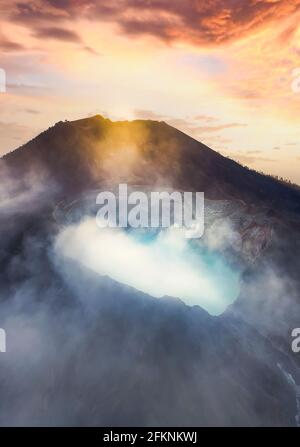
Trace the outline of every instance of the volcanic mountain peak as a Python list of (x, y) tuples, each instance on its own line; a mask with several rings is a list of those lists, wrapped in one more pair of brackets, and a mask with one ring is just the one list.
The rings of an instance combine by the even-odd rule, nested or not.
[(119, 121), (114, 122), (100, 115), (74, 121), (59, 122), (20, 148), (3, 157), (6, 166), (21, 175), (31, 170), (33, 166), (46, 170), (52, 178), (62, 185), (64, 190), (79, 191), (107, 182), (117, 183), (124, 182), (139, 184), (156, 184), (170, 186), (181, 190), (204, 191), (208, 198), (217, 199), (225, 199), (232, 198), (249, 203), (262, 203), (272, 208), (282, 208), (298, 212), (300, 208), (300, 194), (299, 190), (270, 177), (255, 172), (220, 154), (164, 122), (147, 120)]

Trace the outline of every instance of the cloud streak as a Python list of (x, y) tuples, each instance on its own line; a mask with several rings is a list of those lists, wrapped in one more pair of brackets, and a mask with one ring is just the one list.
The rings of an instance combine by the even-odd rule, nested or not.
[(33, 34), (34, 36), (40, 38), (53, 39), (78, 43), (82, 41), (79, 35), (74, 31), (68, 29), (56, 27), (47, 27), (43, 28), (36, 28)]

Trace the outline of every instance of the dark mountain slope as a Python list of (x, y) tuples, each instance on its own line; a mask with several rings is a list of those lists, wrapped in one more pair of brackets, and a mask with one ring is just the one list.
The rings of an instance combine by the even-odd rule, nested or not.
[[(255, 173), (224, 157), (165, 123), (150, 121), (114, 122), (97, 116), (79, 121), (58, 123), (25, 145), (2, 158), (0, 165), (1, 184), (0, 219), (0, 298), (1, 302), (0, 327), (6, 327), (9, 346), (0, 371), (0, 387), (3, 410), (0, 414), (0, 425), (115, 425), (148, 426), (237, 425), (288, 426), (296, 424), (297, 408), (295, 382), (300, 383), (298, 361), (290, 348), (290, 330), (297, 324), (300, 306), (299, 298), (299, 244), (294, 244), (299, 235), (299, 191), (268, 177)], [(187, 307), (179, 299), (169, 298), (156, 299), (106, 277), (93, 273), (78, 263), (58, 256), (53, 247), (53, 240), (64, 225), (56, 220), (54, 211), (62, 203), (72, 203), (82, 192), (120, 182), (173, 187), (178, 189), (204, 191), (210, 199), (234, 199), (245, 201), (248, 213), (254, 215), (259, 207), (269, 210), (264, 217), (271, 229), (277, 221), (276, 235), (245, 278), (239, 298), (223, 316), (213, 317), (197, 306)], [(273, 268), (272, 261), (276, 264), (270, 287), (263, 270)], [(280, 282), (286, 273), (289, 288), (293, 283), (293, 293)], [(257, 270), (261, 271), (262, 279), (258, 281)]]
[(95, 186), (102, 182), (124, 182), (140, 184), (157, 184), (169, 186), (183, 190), (193, 190), (204, 191), (208, 198), (220, 199), (227, 198), (240, 199), (248, 203), (262, 203), (275, 209), (279, 208), (298, 212), (300, 208), (300, 190), (248, 169), (210, 149), (206, 146), (163, 122), (149, 121), (113, 122), (100, 116), (69, 122), (60, 122), (17, 150), (3, 157), (7, 165), (18, 176), (22, 175), (34, 165), (47, 170), (63, 187), (64, 191), (78, 192)]

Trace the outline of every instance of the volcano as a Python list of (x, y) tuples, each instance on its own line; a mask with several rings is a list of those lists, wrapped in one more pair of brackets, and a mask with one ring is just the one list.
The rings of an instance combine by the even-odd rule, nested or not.
[[(299, 422), (300, 359), (291, 349), (291, 331), (300, 325), (299, 277), (300, 257), (300, 191), (298, 187), (248, 169), (163, 122), (138, 120), (113, 122), (99, 115), (71, 122), (60, 122), (1, 159), (0, 219), (1, 307), (0, 325), (7, 332), (7, 352), (1, 356), (0, 387), (4, 410), (0, 416), (0, 425), (165, 426), (296, 426)], [(187, 305), (180, 293), (158, 298), (147, 289), (137, 287), (136, 276), (145, 274), (151, 280), (152, 271), (145, 272), (131, 265), (132, 282), (120, 281), (120, 275), (111, 275), (109, 270), (98, 270), (82, 260), (97, 246), (89, 237), (75, 250), (74, 230), (84, 218), (91, 217), (96, 192), (108, 185), (114, 187), (120, 183), (147, 188), (171, 188), (175, 190), (204, 192), (206, 203), (204, 246), (193, 246), (193, 250), (211, 250), (226, 259), (231, 269), (241, 272), (239, 294), (219, 316), (212, 315), (200, 305)], [(98, 253), (104, 260), (110, 250), (120, 251), (125, 247), (117, 242)], [(180, 278), (180, 269), (171, 275), (170, 281)], [(125, 254), (125, 265), (132, 259)], [(63, 231), (64, 245), (59, 242)]]
[(204, 191), (207, 197), (218, 200), (232, 198), (244, 200), (248, 203), (261, 203), (286, 210), (299, 211), (300, 195), (299, 189), (241, 166), (236, 162), (223, 156), (164, 122), (142, 120), (113, 122), (98, 115), (93, 117), (70, 122), (60, 122), (20, 148), (2, 157), (6, 164), (20, 175), (34, 164), (47, 168), (48, 173), (60, 183), (68, 191), (79, 191), (106, 181), (153, 185), (165, 183), (186, 191), (193, 190)]

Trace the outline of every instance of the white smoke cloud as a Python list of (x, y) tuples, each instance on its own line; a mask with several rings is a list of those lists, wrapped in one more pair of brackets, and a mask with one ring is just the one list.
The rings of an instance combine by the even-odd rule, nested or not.
[(215, 315), (222, 313), (230, 303), (235, 300), (239, 292), (239, 274), (231, 269), (219, 255), (201, 253), (199, 248), (193, 249), (185, 238), (183, 230), (174, 228), (160, 233), (158, 237), (152, 242), (143, 242), (134, 238), (129, 234), (117, 229), (98, 229), (94, 218), (88, 218), (78, 224), (67, 227), (58, 235), (55, 246), (56, 252), (62, 256), (78, 261), (88, 268), (101, 275), (107, 275), (117, 281), (131, 286), (143, 292), (155, 297), (171, 296), (180, 298), (188, 305), (198, 305)]
[(211, 225), (207, 227), (204, 236), (206, 245), (213, 250), (223, 250), (229, 247), (237, 249), (241, 246), (241, 237), (239, 233), (233, 227), (232, 223), (228, 217), (223, 219), (216, 219)]
[(58, 187), (50, 177), (46, 169), (39, 165), (32, 166), (29, 171), (25, 171), (21, 179), (8, 168), (3, 160), (0, 160), (0, 176), (1, 180), (0, 187), (0, 212), (7, 214), (15, 212), (22, 212), (31, 213), (36, 209), (47, 199), (58, 190)]

